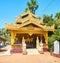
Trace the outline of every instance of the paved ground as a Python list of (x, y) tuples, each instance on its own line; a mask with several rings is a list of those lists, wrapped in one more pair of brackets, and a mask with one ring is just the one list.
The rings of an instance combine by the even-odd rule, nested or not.
[[(32, 50), (27, 49), (27, 52), (30, 52), (26, 55), (20, 54), (15, 53), (17, 54), (8, 55), (4, 56), (5, 55), (1, 56), (0, 57), (0, 63), (60, 63), (60, 58), (58, 58), (51, 56), (49, 52), (45, 52), (44, 54), (39, 54), (35, 48), (34, 51), (31, 49)], [(8, 50), (10, 47), (11, 46), (8, 46), (4, 49)], [(31, 54), (32, 51), (34, 53)], [(35, 56), (35, 54), (36, 54), (36, 55)]]
[(49, 52), (45, 52), (47, 53), (36, 55), (27, 55), (17, 54), (13, 54), (9, 56), (0, 56), (0, 63), (60, 63), (60, 58), (58, 58), (51, 56)]

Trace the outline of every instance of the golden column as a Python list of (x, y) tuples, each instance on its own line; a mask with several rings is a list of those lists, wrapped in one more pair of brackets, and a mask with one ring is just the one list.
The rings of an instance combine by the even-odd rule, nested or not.
[(44, 35), (46, 46), (44, 47), (48, 48), (48, 33), (47, 31)]
[(13, 45), (15, 40), (16, 33), (13, 31), (11, 31), (11, 45)]
[(48, 32), (46, 32), (45, 37), (45, 41), (47, 45), (48, 43)]

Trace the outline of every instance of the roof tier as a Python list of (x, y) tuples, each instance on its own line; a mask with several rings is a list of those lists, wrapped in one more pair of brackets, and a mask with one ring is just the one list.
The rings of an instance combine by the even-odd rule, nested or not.
[[(41, 30), (41, 31), (54, 31), (54, 25), (51, 26), (42, 25), (43, 24), (43, 19), (39, 19), (37, 16), (31, 13), (29, 10), (27, 13), (23, 14), (20, 15), (19, 19), (18, 17), (16, 17), (16, 23), (15, 24), (8, 24), (8, 23), (6, 23), (6, 28), (7, 30), (22, 30), (23, 29), (23, 30), (29, 30), (27, 27), (27, 25), (32, 25), (33, 28), (32, 30)], [(36, 26), (35, 28), (34, 26)], [(30, 30), (31, 30), (31, 29)]]

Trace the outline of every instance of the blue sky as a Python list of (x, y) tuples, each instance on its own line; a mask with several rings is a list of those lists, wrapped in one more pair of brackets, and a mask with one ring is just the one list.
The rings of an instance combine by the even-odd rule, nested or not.
[[(4, 28), (5, 26), (6, 21), (8, 23), (15, 23), (15, 20), (16, 16), (21, 16), (19, 15), (24, 13), (24, 9), (27, 7), (26, 3), (31, 0), (0, 0), (0, 28)], [(36, 12), (36, 15), (40, 17), (43, 17), (44, 14), (48, 14), (48, 15), (52, 14), (55, 15), (57, 11), (58, 13), (60, 10), (60, 0), (37, 0), (39, 5), (39, 6)]]

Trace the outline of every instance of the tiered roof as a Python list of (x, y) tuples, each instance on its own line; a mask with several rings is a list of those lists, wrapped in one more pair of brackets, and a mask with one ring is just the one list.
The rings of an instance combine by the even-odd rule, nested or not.
[(25, 14), (21, 14), (20, 17), (16, 17), (16, 22), (12, 24), (10, 24), (6, 23), (6, 29), (9, 30), (17, 30), (21, 29), (19, 30), (24, 29), (26, 30), (25, 26), (26, 28), (28, 24), (29, 25), (33, 25), (45, 31), (54, 31), (54, 25), (50, 26), (43, 25), (43, 19), (39, 19), (36, 15), (33, 14), (29, 11), (28, 10)]

